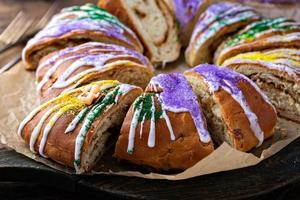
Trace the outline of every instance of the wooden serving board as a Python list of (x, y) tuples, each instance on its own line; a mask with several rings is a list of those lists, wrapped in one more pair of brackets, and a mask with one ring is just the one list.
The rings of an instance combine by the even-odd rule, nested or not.
[(28, 182), (52, 188), (74, 193), (100, 196), (105, 195), (112, 197), (142, 199), (173, 199), (177, 198), (184, 199), (239, 199), (259, 197), (262, 195), (267, 195), (283, 187), (300, 183), (300, 137), (275, 155), (255, 166), (231, 171), (217, 173), (180, 181), (153, 180), (130, 177), (104, 175), (82, 176), (74, 176), (65, 174), (52, 169), (34, 161), (9, 149), (5, 148), (0, 149), (0, 182)]

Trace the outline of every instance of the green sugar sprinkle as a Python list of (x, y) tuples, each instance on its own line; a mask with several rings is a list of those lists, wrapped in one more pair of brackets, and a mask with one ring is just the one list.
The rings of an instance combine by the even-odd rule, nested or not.
[(133, 154), (133, 150), (134, 151), (132, 148), (131, 150), (127, 150), (128, 155), (129, 154)]
[(79, 11), (83, 11), (87, 13), (88, 17), (80, 17), (79, 19), (89, 18), (93, 20), (103, 20), (114, 24), (119, 26), (119, 27), (123, 28), (126, 26), (120, 22), (117, 17), (114, 16), (105, 10), (100, 8), (95, 5), (88, 3), (90, 4), (88, 4), (81, 6), (74, 6), (67, 8), (63, 9), (62, 12), (68, 12)]
[[(138, 122), (142, 122), (144, 118), (146, 120), (151, 120), (153, 112), (152, 107), (153, 103), (152, 101), (152, 97), (154, 97), (157, 95), (154, 93), (147, 93), (138, 97), (134, 105), (134, 111), (139, 110), (141, 110), (138, 118)], [(162, 110), (157, 110), (156, 108), (154, 112), (155, 120), (156, 121), (161, 118), (162, 114)]]
[(109, 105), (112, 105), (116, 103), (115, 98), (118, 94), (121, 94), (120, 89), (119, 91), (120, 87), (118, 86), (114, 88), (114, 89), (111, 93), (107, 93), (107, 94), (103, 99), (93, 106), (91, 110), (88, 114), (85, 120), (85, 128), (87, 132), (91, 127), (96, 118), (100, 116)]
[(80, 159), (76, 159), (75, 161), (74, 159), (74, 165), (79, 166), (80, 166)]
[(269, 30), (273, 29), (281, 31), (286, 31), (298, 28), (299, 30), (300, 26), (290, 25), (284, 25), (284, 23), (291, 22), (290, 20), (283, 18), (274, 18), (272, 19), (267, 19), (257, 22), (252, 23), (249, 28), (243, 32), (237, 34), (225, 43), (225, 47), (229, 47), (237, 45), (240, 41), (244, 40), (249, 41), (253, 41), (259, 33)]

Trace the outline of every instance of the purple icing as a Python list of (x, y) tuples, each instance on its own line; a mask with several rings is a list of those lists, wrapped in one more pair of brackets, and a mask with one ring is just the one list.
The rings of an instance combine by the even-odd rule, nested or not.
[[(121, 46), (112, 44), (108, 44), (97, 42), (89, 42), (73, 47), (69, 47), (59, 51), (52, 56), (46, 60), (40, 65), (38, 69), (47, 65), (54, 65), (57, 59), (64, 57), (68, 54), (72, 53), (72, 57), (73, 55), (75, 59), (77, 57), (82, 57), (85, 55), (91, 54), (93, 50), (94, 51), (100, 51), (100, 50), (105, 53), (105, 51), (114, 51), (111, 53), (122, 53), (125, 55), (130, 55), (130, 56), (138, 58), (142, 63), (143, 64), (147, 66), (151, 66), (150, 62), (149, 61), (146, 57), (139, 53), (131, 49)], [(78, 52), (78, 53), (75, 51), (81, 51), (80, 53)]]
[(198, 133), (202, 142), (210, 142), (210, 136), (207, 130), (206, 125), (201, 112), (199, 103), (198, 102), (197, 97), (193, 92), (191, 87), (188, 82), (182, 74), (176, 73), (169, 74), (161, 74), (151, 79), (151, 84), (157, 85), (164, 90), (160, 93), (160, 97), (165, 109), (170, 111), (177, 112), (190, 112), (195, 124)]
[(200, 74), (204, 77), (206, 82), (211, 83), (209, 84), (213, 87), (211, 89), (213, 92), (219, 90), (219, 88), (223, 86), (224, 87), (229, 88), (232, 93), (235, 94), (240, 92), (238, 85), (241, 80), (251, 81), (249, 79), (242, 75), (229, 69), (225, 68), (220, 68), (214, 65), (210, 64), (202, 64), (188, 71), (191, 71), (196, 72)]
[(178, 21), (183, 29), (185, 29), (185, 28), (190, 21), (194, 18), (196, 14), (198, 9), (202, 3), (202, 0), (174, 0), (174, 4), (176, 16)]
[[(73, 47), (67, 48), (59, 51), (39, 65), (37, 74), (39, 77), (39, 71), (43, 68), (47, 67), (48, 69), (42, 80), (38, 84), (37, 88), (40, 93), (43, 87), (49, 80), (52, 76), (58, 69), (63, 62), (72, 61), (72, 63), (59, 77), (54, 83), (51, 87), (58, 88), (62, 88), (67, 86), (81, 78), (83, 76), (89, 73), (102, 70), (106, 66), (106, 62), (112, 59), (128, 57), (134, 58), (140, 61), (146, 67), (150, 67), (151, 65), (147, 58), (133, 50), (120, 46), (116, 45), (100, 43), (96, 42), (91, 42)], [(94, 67), (92, 69), (86, 70), (69, 79), (68, 78), (79, 68), (86, 65), (90, 65)]]
[(193, 34), (200, 33), (198, 32), (203, 32), (209, 25), (215, 21), (226, 17), (230, 18), (242, 12), (249, 11), (253, 11), (252, 7), (243, 6), (239, 4), (226, 2), (222, 2), (224, 3), (220, 3), (214, 4), (207, 8), (207, 10), (200, 16), (198, 21), (195, 27), (195, 30)]
[(79, 19), (73, 20), (65, 20), (62, 22), (54, 25), (48, 26), (46, 27), (37, 34), (34, 38), (29, 41), (29, 44), (35, 43), (36, 41), (48, 38), (53, 38), (58, 37), (70, 32), (75, 31), (85, 30), (96, 31), (100, 31), (107, 35), (117, 39), (125, 41), (127, 43), (132, 44), (132, 43), (128, 38), (123, 35), (123, 29), (111, 23), (108, 23), (104, 21), (98, 21), (87, 18), (85, 18), (78, 20)]

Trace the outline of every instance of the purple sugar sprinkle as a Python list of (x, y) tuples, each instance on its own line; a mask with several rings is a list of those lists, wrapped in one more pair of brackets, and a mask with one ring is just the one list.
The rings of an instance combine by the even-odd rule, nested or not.
[(198, 9), (202, 3), (202, 0), (174, 0), (174, 5), (177, 19), (182, 27), (184, 27), (194, 18), (196, 14)]
[[(149, 60), (146, 57), (139, 53), (131, 49), (121, 46), (112, 44), (108, 44), (97, 42), (89, 42), (73, 47), (69, 47), (59, 51), (47, 60), (44, 62), (44, 66), (49, 64), (53, 65), (57, 59), (64, 57), (68, 54), (73, 54), (69, 56), (81, 57), (86, 56), (93, 53), (91, 52), (95, 50), (97, 50), (96, 51), (101, 49), (106, 50), (112, 51), (111, 54), (115, 53), (113, 52), (120, 53), (126, 55), (130, 55), (130, 56), (138, 58), (144, 65), (149, 66), (150, 64)], [(99, 58), (101, 55), (105, 56), (105, 50), (103, 53), (99, 54)], [(82, 52), (77, 52), (77, 51), (81, 51)]]
[(210, 142), (210, 136), (207, 130), (200, 108), (197, 97), (193, 92), (191, 87), (188, 82), (182, 74), (176, 73), (169, 74), (161, 74), (151, 79), (151, 84), (157, 85), (164, 90), (159, 94), (165, 109), (170, 111), (177, 112), (190, 112), (195, 124), (198, 133), (202, 142)]
[(240, 90), (238, 86), (238, 83), (242, 80), (249, 82), (249, 79), (244, 76), (243, 75), (226, 68), (221, 68), (211, 64), (202, 64), (188, 71), (198, 72), (196, 73), (198, 73), (204, 77), (206, 82), (208, 82), (212, 88), (210, 88), (213, 92), (217, 91), (222, 86), (229, 89), (233, 93), (231, 94), (236, 94), (240, 92)]
[(211, 5), (201, 16), (196, 24), (194, 33), (196, 33), (203, 32), (210, 24), (219, 19), (221, 19), (225, 17), (226, 16), (233, 17), (238, 14), (242, 12), (248, 11), (252, 11), (253, 10), (251, 7), (245, 6), (240, 6), (242, 5), (236, 3), (222, 2), (223, 3), (219, 3)]
[(47, 38), (50, 38), (62, 36), (64, 34), (77, 30), (85, 30), (96, 31), (100, 31), (107, 35), (117, 39), (125, 41), (127, 43), (132, 44), (132, 43), (128, 38), (123, 35), (124, 30), (119, 27), (116, 26), (116, 25), (101, 21), (97, 21), (87, 18), (83, 18), (85, 19), (75, 20), (71, 20), (65, 21), (61, 23), (46, 27), (37, 34), (34, 38), (29, 41), (29, 44), (35, 43), (36, 41)]

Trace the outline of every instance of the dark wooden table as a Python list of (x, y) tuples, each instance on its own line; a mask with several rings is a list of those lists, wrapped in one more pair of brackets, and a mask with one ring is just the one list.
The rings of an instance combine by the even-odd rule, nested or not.
[[(274, 156), (255, 166), (237, 170), (212, 174), (186, 180), (178, 181), (149, 180), (139, 178), (101, 175), (92, 176), (72, 176), (59, 172), (25, 157), (4, 146), (0, 146), (0, 199), (73, 199), (125, 199), (272, 199), (276, 200), (287, 199), (299, 199), (300, 189), (300, 138)], [(3, 30), (6, 26), (21, 9), (36, 16), (42, 15), (51, 1), (23, 0), (0, 0), (0, 30)], [(84, 2), (81, 0), (73, 1), (59, 1), (65, 4), (74, 5), (78, 2)]]
[(13, 199), (18, 199), (18, 195), (22, 193), (33, 198), (40, 199), (44, 194), (48, 194), (46, 199), (60, 199), (94, 197), (104, 197), (107, 199), (124, 198), (137, 199), (221, 199), (273, 199), (277, 200), (286, 199), (300, 199), (295, 196), (300, 194), (300, 139), (298, 139), (274, 156), (255, 166), (241, 169), (207, 175), (186, 180), (177, 181), (150, 180), (138, 178), (101, 175), (89, 176), (71, 176), (57, 171), (36, 162), (7, 148), (0, 149), (0, 190), (0, 194), (11, 195)]

